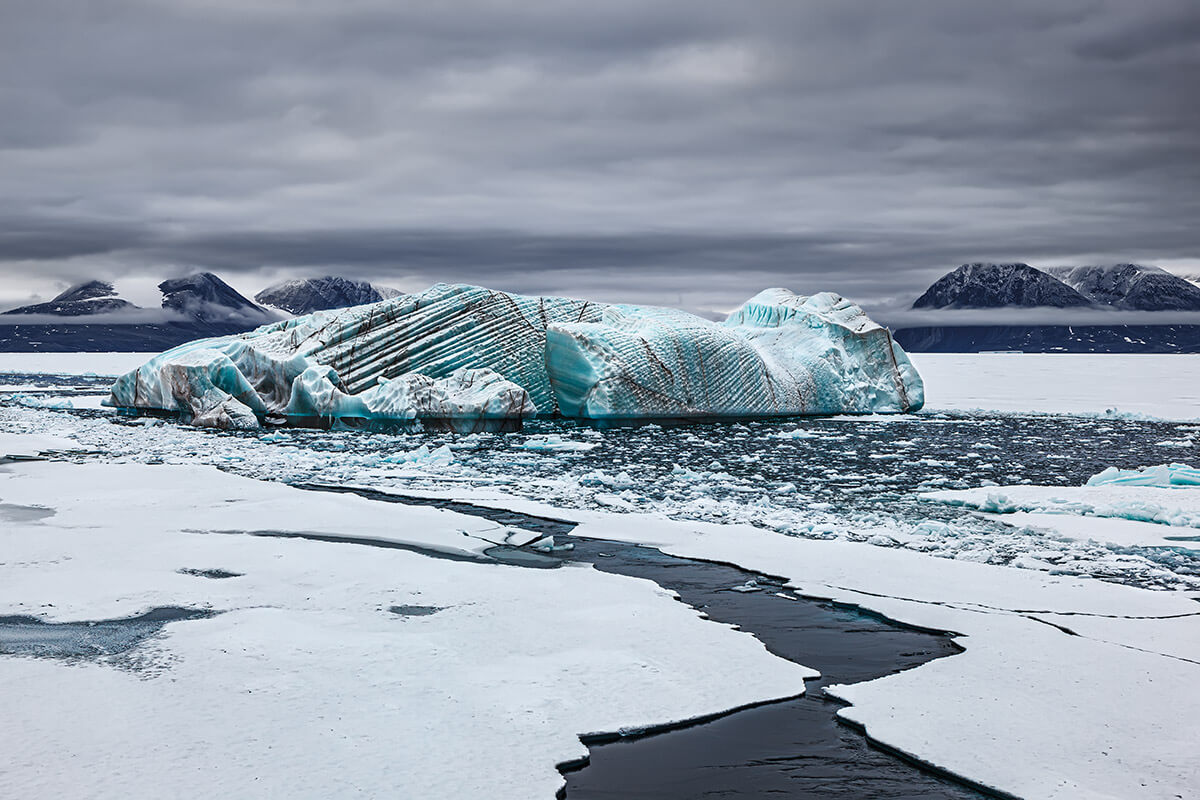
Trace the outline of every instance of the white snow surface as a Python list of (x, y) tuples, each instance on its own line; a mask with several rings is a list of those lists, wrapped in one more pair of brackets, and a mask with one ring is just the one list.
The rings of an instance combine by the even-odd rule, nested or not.
[(13, 433), (0, 431), (0, 459), (6, 456), (15, 457), (34, 457), (46, 452), (79, 449), (78, 443), (73, 439), (62, 436), (57, 436), (21, 433)]
[(93, 376), (104, 376), (115, 377), (137, 367), (156, 354), (152, 353), (133, 353), (111, 352), (97, 353), (85, 352), (49, 353), (34, 352), (28, 353), (2, 352), (0, 356), (0, 373)]
[(1105, 416), (1129, 416), (1181, 420), (1200, 419), (1200, 355), (1160, 354), (1131, 355), (1117, 354), (951, 354), (917, 353), (909, 355), (925, 382), (926, 410), (987, 411)]
[(1200, 675), (1200, 609), (1190, 593), (1158, 591), (954, 560), (936, 559), (906, 550), (781, 536), (751, 526), (669, 521), (658, 516), (563, 510), (532, 501), (491, 494), (457, 492), (457, 499), (580, 522), (579, 535), (651, 544), (677, 556), (715, 560), (790, 578), (789, 585), (802, 594), (856, 604), (909, 624), (957, 632), (966, 652), (873, 681), (829, 688), (831, 694), (853, 704), (838, 714), (865, 727), (869, 736), (921, 760), (996, 789), (1031, 800), (1167, 798), (1191, 797), (1200, 792), (1200, 767), (1193, 754), (1200, 733), (1200, 695), (1193, 690)]
[[(813, 671), (771, 655), (752, 636), (709, 621), (650, 582), (601, 573), (583, 566), (546, 570), (444, 560), (395, 549), (245, 535), (258, 530), (365, 536), (469, 553), (504, 531), (488, 522), (444, 511), (371, 502), (351, 496), (307, 492), (194, 467), (42, 462), (0, 466), (0, 496), (6, 504), (50, 513), (39, 521), (18, 516), (0, 527), (0, 612), (60, 621), (128, 617), (160, 605), (219, 610), (213, 618), (174, 623), (127, 654), (74, 663), (27, 657), (0, 656), (4, 793), (17, 797), (269, 797), (551, 798), (563, 782), (554, 764), (586, 755), (578, 734), (645, 727), (800, 693)], [(440, 609), (429, 616), (404, 617), (388, 612), (391, 605), (423, 605)], [(225, 569), (241, 576), (217, 580), (178, 572), (182, 569)]]

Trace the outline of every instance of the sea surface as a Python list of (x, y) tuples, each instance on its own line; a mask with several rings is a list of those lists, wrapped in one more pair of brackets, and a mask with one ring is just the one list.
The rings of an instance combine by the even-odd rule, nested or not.
[(691, 423), (668, 422), (602, 427), (558, 420), (534, 420), (514, 433), (455, 433), (285, 428), (247, 432), (203, 430), (156, 418), (131, 416), (94, 408), (58, 409), (29, 407), (29, 403), (92, 405), (107, 383), (93, 377), (57, 378), (12, 373), (1, 376), (0, 411), (6, 430), (72, 435), (81, 445), (70, 459), (212, 464), (237, 474), (292, 483), (365, 484), (396, 490), (449, 492), (467, 498), (479, 492), (512, 494), (568, 508), (661, 513), (674, 518), (752, 524), (792, 536), (863, 541), (882, 547), (904, 547), (938, 556), (1090, 577), (1152, 588), (1200, 588), (1200, 556), (1179, 548), (1132, 548), (1070, 540), (1036, 529), (1018, 527), (921, 497), (933, 490), (1012, 484), (1077, 486), (1109, 465), (1127, 467), (1195, 460), (1199, 425), (1114, 416), (1064, 416), (1008, 413), (921, 413), (908, 415), (809, 417)]

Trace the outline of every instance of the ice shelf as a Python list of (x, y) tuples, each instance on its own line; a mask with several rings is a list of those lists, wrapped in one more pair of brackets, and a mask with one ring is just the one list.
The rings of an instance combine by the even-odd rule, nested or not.
[(922, 381), (903, 350), (857, 306), (829, 292), (803, 297), (782, 289), (764, 290), (720, 324), (674, 309), (594, 303), (564, 298), (520, 296), (473, 286), (438, 284), (423, 292), (348, 309), (320, 312), (268, 325), (247, 333), (187, 343), (157, 356), (115, 381), (108, 406), (177, 413), (196, 424), (240, 428), (256, 427), (267, 417), (310, 420), (449, 420), (456, 429), (470, 430), (486, 420), (519, 420), (539, 414), (587, 418), (707, 417), (914, 411), (924, 403)]

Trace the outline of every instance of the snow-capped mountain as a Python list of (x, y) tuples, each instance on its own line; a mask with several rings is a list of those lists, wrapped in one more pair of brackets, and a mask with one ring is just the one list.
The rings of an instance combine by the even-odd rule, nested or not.
[(51, 301), (24, 306), (3, 312), (5, 314), (40, 314), (64, 316), (86, 316), (137, 308), (132, 303), (118, 297), (112, 284), (104, 281), (94, 280), (72, 286), (58, 295)]
[[(1187, 280), (1159, 268), (1129, 263), (1106, 266), (1057, 267), (1041, 270), (1017, 262), (1013, 264), (966, 264), (939, 279), (914, 304), (913, 309), (984, 309), (1041, 307), (1115, 309), (1129, 311), (1200, 311), (1200, 288)], [(1144, 317), (1127, 324), (1116, 318), (1109, 324), (1027, 324), (1014, 319), (1012, 324), (969, 324), (961, 317), (943, 324), (929, 323), (894, 330), (895, 339), (911, 352), (966, 352), (1002, 350), (1033, 352), (1200, 352), (1200, 325), (1178, 323), (1178, 319), (1164, 319), (1164, 323), (1152, 324)]]
[(137, 307), (117, 297), (112, 285), (102, 281), (91, 281), (69, 289), (50, 302), (22, 307), (0, 316), (0, 351), (18, 352), (25, 351), (67, 352), (74, 351), (152, 351), (165, 349), (196, 339), (240, 333), (280, 319), (284, 315), (254, 304), (212, 273), (198, 273), (186, 277), (164, 281), (158, 285), (163, 294), (162, 310)]
[(1063, 308), (1091, 305), (1090, 300), (1057, 278), (1023, 263), (994, 264), (990, 263), (972, 263), (963, 265), (939, 279), (913, 304), (913, 308), (995, 308), (1011, 306), (1022, 307), (1046, 306)]
[(255, 301), (265, 306), (269, 306), (296, 315), (304, 315), (315, 311), (348, 307), (377, 302), (399, 293), (386, 287), (376, 287), (369, 283), (335, 276), (317, 278), (286, 280), (266, 288), (255, 295)]
[(162, 307), (201, 322), (212, 323), (244, 322), (252, 326), (260, 325), (278, 319), (278, 315), (250, 301), (212, 273), (200, 272), (181, 278), (163, 281), (157, 286), (163, 294)]
[(1185, 279), (1154, 266), (1125, 263), (1115, 265), (1064, 267), (1054, 267), (1044, 270), (1094, 302), (1119, 308), (1152, 311), (1175, 310), (1200, 310), (1200, 288)]

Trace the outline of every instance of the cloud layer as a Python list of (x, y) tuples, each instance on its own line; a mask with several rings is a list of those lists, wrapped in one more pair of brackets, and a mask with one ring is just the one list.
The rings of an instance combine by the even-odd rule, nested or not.
[(909, 301), (940, 274), (965, 261), (996, 259), (1049, 263), (1128, 260), (1200, 267), (1200, 102), (1200, 11), (1192, 0), (1079, 0), (968, 5), (952, 0), (731, 4), (699, 0), (420, 4), (365, 0), (180, 0), (176, 2), (9, 0), (0, 14), (0, 306), (44, 298), (85, 276), (147, 281), (197, 267), (213, 269), (248, 291), (287, 275), (337, 273), (414, 290), (436, 280), (473, 281), (518, 291), (586, 294), (600, 298), (726, 309), (767, 284), (804, 292), (830, 288), (879, 307)]

